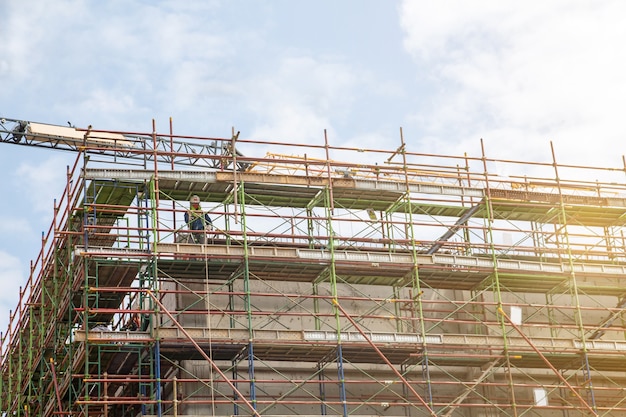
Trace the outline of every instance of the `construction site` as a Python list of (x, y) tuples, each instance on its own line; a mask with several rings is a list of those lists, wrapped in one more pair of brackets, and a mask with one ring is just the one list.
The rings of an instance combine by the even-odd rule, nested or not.
[[(626, 285), (626, 164), (602, 167), (567, 165), (547, 143), (544, 161), (514, 161), (493, 159), (481, 140), (472, 155), (424, 155), (411, 148), (402, 131), (387, 141), (388, 149), (361, 149), (338, 146), (321, 131), (318, 145), (244, 139), (235, 129), (228, 138), (176, 136), (171, 121), (168, 132), (126, 132), (1, 119), (1, 143), (70, 151), (77, 155), (54, 207), (53, 221), (34, 253), (29, 276), (1, 339), (0, 411), (2, 416), (304, 416), (476, 417), (525, 416), (529, 417), (626, 416)], [(193, 231), (185, 219), (195, 195), (211, 219), (210, 227)]]

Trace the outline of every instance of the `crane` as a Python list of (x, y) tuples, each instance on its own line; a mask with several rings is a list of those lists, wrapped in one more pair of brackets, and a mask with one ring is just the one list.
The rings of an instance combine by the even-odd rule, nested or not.
[[(84, 129), (74, 127), (68, 121), (68, 126), (63, 126), (16, 119), (0, 118), (0, 142), (9, 143), (18, 145), (77, 152), (84, 150), (87, 154), (108, 156), (114, 158), (137, 159), (145, 163), (152, 161), (170, 163), (175, 156), (177, 164), (216, 169), (224, 169), (229, 167), (223, 165), (226, 161), (229, 165), (231, 158), (207, 158), (206, 156), (216, 156), (229, 157), (233, 155), (231, 141), (214, 139), (210, 144), (189, 141), (175, 140), (170, 136), (166, 137), (143, 134), (136, 134), (120, 133), (93, 129), (89, 127)], [(246, 162), (237, 161), (237, 170), (244, 171), (248, 169), (250, 164)], [(236, 156), (243, 156), (239, 151), (235, 150)], [(238, 133), (232, 137), (236, 139)]]

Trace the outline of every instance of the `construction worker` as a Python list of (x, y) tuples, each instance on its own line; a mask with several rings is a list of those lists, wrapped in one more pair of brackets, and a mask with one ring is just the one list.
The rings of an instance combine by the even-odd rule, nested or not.
[(190, 200), (190, 209), (186, 211), (184, 216), (185, 222), (191, 232), (191, 237), (193, 242), (203, 244), (206, 242), (206, 235), (205, 230), (212, 230), (212, 222), (208, 214), (202, 211), (200, 204), (200, 199), (198, 195), (193, 195)]

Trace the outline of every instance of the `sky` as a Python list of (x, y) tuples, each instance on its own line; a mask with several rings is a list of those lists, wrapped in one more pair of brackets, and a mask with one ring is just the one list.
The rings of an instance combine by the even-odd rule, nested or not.
[[(626, 24), (626, 2), (619, 0), (588, 1), (558, 0), (528, 2), (493, 0), (454, 1), (450, 0), (191, 0), (185, 1), (133, 0), (3, 0), (0, 5), (0, 117), (55, 124), (125, 131), (151, 132), (153, 118), (159, 131), (167, 132), (171, 116), (175, 133), (228, 138), (233, 127), (246, 139), (322, 144), (326, 129), (331, 144), (395, 150), (401, 128), (410, 152), (480, 155), (481, 139), (489, 157), (551, 161), (551, 142), (559, 162), (621, 167), (624, 150), (626, 95)], [(27, 280), (30, 262), (39, 253), (42, 232), (49, 229), (55, 198), (59, 198), (65, 184), (66, 166), (74, 162), (74, 154), (0, 143), (0, 317), (0, 332), (6, 329), (10, 310), (16, 307), (19, 289)]]

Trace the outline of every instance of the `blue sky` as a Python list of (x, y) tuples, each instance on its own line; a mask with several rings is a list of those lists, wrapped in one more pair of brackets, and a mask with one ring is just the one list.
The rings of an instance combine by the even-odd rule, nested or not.
[[(550, 161), (550, 140), (554, 143), (558, 161), (621, 167), (624, 150), (626, 94), (626, 24), (626, 2), (613, 0), (595, 2), (564, 0), (543, 2), (420, 0), (240, 0), (170, 1), (6, 0), (0, 3), (0, 116), (63, 125), (69, 121), (78, 127), (131, 131), (150, 131), (153, 118), (159, 131), (167, 131), (170, 116), (177, 134), (229, 137), (232, 126), (241, 131), (241, 138), (321, 144), (325, 128), (331, 143), (389, 149), (398, 147), (400, 126), (412, 152), (479, 155), (481, 137), (490, 157)], [(0, 329), (5, 330), (9, 311), (16, 306), (18, 287), (26, 281), (30, 260), (37, 255), (42, 231), (47, 230), (52, 216), (53, 199), (61, 194), (65, 180), (65, 166), (73, 162), (74, 154), (0, 144), (0, 193)]]

